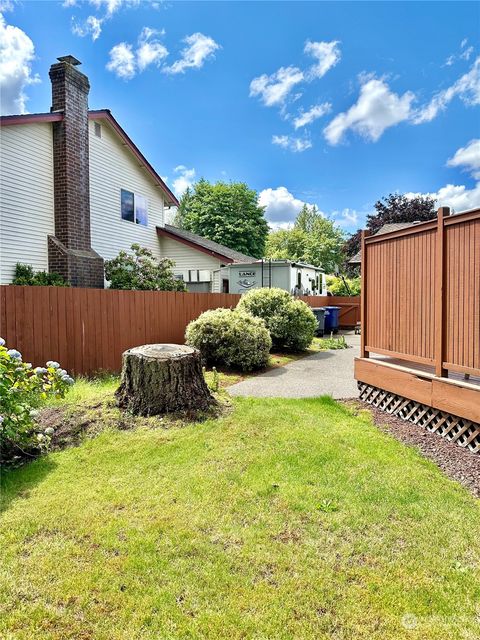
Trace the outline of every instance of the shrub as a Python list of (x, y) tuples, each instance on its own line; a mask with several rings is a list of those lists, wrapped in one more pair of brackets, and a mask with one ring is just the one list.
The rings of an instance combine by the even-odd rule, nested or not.
[(275, 348), (298, 351), (307, 349), (313, 339), (317, 325), (315, 317), (309, 306), (302, 301), (293, 299), (287, 291), (275, 288), (267, 289), (254, 289), (243, 295), (238, 304), (237, 309), (250, 313), (255, 317), (263, 319), (271, 335), (273, 345)]
[(115, 258), (105, 261), (105, 275), (110, 284), (111, 289), (137, 290), (186, 291), (184, 282), (175, 278), (172, 270), (175, 262), (167, 258), (158, 259), (153, 255), (152, 251), (137, 244), (131, 244), (131, 255), (122, 249)]
[(35, 272), (32, 266), (27, 264), (17, 263), (15, 269), (12, 284), (17, 285), (44, 286), (56, 286), (65, 287), (69, 285), (60, 274), (54, 273), (50, 273), (43, 271), (39, 271)]
[(327, 288), (333, 296), (359, 296), (361, 289), (361, 277), (351, 278), (345, 278), (348, 288), (342, 278), (334, 276), (327, 276)]
[(4, 340), (0, 338), (0, 462), (9, 462), (27, 455), (32, 455), (48, 448), (53, 430), (48, 428), (43, 431), (36, 427), (35, 422), (36, 409), (50, 396), (63, 396), (68, 386), (73, 383), (73, 379), (62, 369), (58, 363), (51, 361), (47, 362), (46, 367), (39, 367), (32, 369), (31, 364), (23, 362), (20, 353), (13, 349), (7, 350)]
[(186, 340), (188, 344), (199, 349), (206, 363), (221, 365), (244, 371), (249, 371), (264, 367), (268, 364), (270, 350), (272, 343), (269, 333), (262, 320), (242, 311), (226, 309), (216, 309), (205, 312), (189, 324), (186, 331)]

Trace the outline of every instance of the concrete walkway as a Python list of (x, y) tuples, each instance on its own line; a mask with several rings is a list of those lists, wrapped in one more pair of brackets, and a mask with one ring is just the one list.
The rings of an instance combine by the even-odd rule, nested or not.
[(314, 397), (325, 395), (330, 395), (335, 399), (358, 397), (357, 384), (353, 377), (353, 358), (359, 355), (360, 337), (355, 335), (351, 332), (345, 332), (345, 338), (351, 348), (340, 350), (320, 352), (293, 362), (285, 366), (274, 369), (236, 384), (228, 388), (229, 393), (234, 396), (275, 397), (293, 398)]

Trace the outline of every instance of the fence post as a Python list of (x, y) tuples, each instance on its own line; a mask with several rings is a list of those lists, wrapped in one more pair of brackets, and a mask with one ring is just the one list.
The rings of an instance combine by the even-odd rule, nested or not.
[(444, 218), (450, 215), (450, 211), (449, 207), (441, 207), (438, 209), (437, 220), (436, 256), (435, 291), (435, 375), (441, 377), (448, 377), (448, 372), (443, 366), (445, 351), (445, 338), (446, 334), (445, 327), (445, 292), (444, 288), (445, 284), (445, 231)]
[(362, 230), (361, 235), (361, 338), (360, 357), (365, 358), (369, 357), (369, 353), (365, 350), (367, 333), (367, 322), (368, 322), (366, 305), (367, 297), (367, 253), (365, 240), (372, 233), (368, 230)]

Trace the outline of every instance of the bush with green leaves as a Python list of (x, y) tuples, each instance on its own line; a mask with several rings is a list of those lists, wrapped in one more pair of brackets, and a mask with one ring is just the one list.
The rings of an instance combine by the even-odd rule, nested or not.
[(135, 243), (131, 245), (131, 254), (122, 249), (116, 257), (105, 262), (105, 275), (110, 284), (110, 289), (137, 290), (178, 291), (186, 291), (184, 282), (175, 278), (172, 269), (176, 263), (168, 258), (160, 259), (156, 258), (150, 250)]
[(317, 325), (317, 321), (309, 306), (302, 301), (294, 299), (287, 291), (276, 288), (263, 288), (252, 290), (242, 296), (236, 309), (249, 313), (258, 318), (263, 319), (270, 333), (274, 348), (292, 351), (302, 351), (309, 347), (313, 339)]
[(361, 277), (351, 278), (343, 278), (335, 276), (327, 276), (327, 288), (333, 296), (359, 296), (361, 291)]
[(47, 362), (45, 367), (32, 368), (31, 364), (23, 362), (20, 352), (14, 349), (6, 349), (4, 340), (0, 337), (0, 462), (7, 463), (29, 456), (33, 456), (48, 448), (53, 432), (52, 428), (41, 429), (35, 422), (36, 411), (48, 397), (63, 397), (66, 390), (74, 381), (58, 363), (53, 361)]
[(15, 269), (12, 284), (17, 285), (44, 286), (52, 286), (67, 287), (69, 285), (60, 274), (54, 273), (50, 273), (43, 271), (39, 271), (35, 272), (32, 266), (27, 264), (17, 263)]
[(224, 366), (242, 371), (250, 371), (262, 368), (268, 364), (270, 351), (272, 344), (269, 332), (262, 320), (242, 311), (220, 308), (202, 313), (199, 317), (188, 325), (186, 331), (186, 343), (199, 349), (206, 363)]

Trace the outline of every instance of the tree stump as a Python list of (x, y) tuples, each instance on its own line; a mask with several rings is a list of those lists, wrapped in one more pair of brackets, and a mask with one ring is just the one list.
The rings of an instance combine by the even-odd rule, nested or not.
[(207, 386), (203, 375), (200, 352), (196, 349), (185, 345), (167, 344), (151, 344), (135, 347), (124, 352), (122, 358), (122, 373), (120, 386), (116, 392), (118, 406), (125, 408), (138, 415), (147, 416), (188, 411), (204, 411), (216, 403)]

